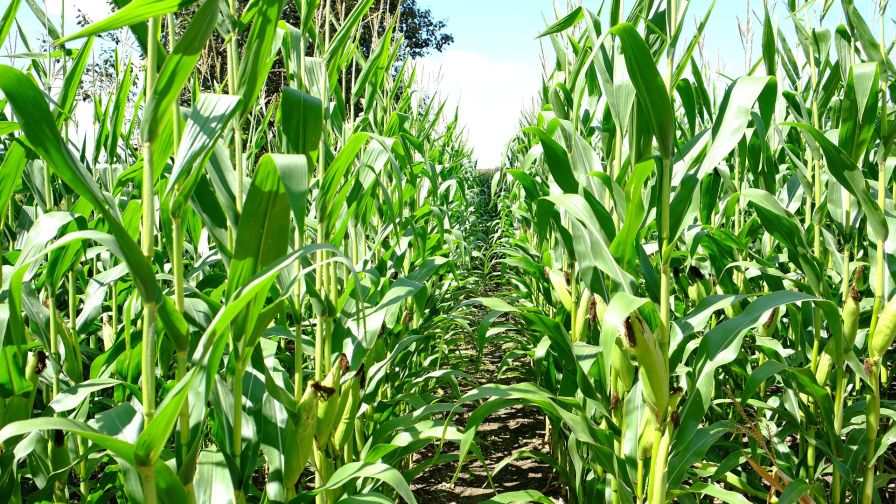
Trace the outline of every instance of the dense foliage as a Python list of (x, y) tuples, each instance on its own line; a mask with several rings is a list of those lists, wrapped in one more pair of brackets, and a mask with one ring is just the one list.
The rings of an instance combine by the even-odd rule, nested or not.
[[(377, 5), (396, 13), (399, 2), (308, 0), (119, 0), (116, 12), (67, 36), (54, 27), (37, 1), (11, 0), (0, 18), (0, 44), (17, 35), (28, 50), (0, 70), (0, 502), (223, 502), (416, 503), (410, 482), (443, 464), (457, 477), (478, 462), (487, 479), (515, 460), (532, 459), (555, 471), (564, 503), (891, 502), (896, 430), (891, 348), (896, 334), (896, 242), (888, 235), (894, 213), (894, 80), (883, 0), (870, 27), (867, 7), (849, 0), (763, 5), (760, 56), (736, 79), (714, 76), (699, 49), (711, 12), (698, 13), (695, 34), (686, 29), (687, 0), (606, 1), (598, 11), (575, 7), (541, 34), (556, 54), (533, 111), (524, 117), (500, 170), (477, 175), (456, 117), (440, 98), (420, 94), (402, 15), (376, 14)], [(508, 407), (536, 413), (546, 421), (546, 450), (521, 450), (490, 468), (478, 430)], [(94, 39), (125, 30), (141, 54), (114, 53), (112, 74), (91, 75)], [(544, 482), (526, 482), (522, 489), (493, 496), (487, 503), (554, 502), (543, 494)], [(54, 42), (36, 53), (16, 21), (30, 9)], [(482, 362), (498, 352), (498, 383), (481, 384), (463, 364), (470, 355)], [(94, 109), (90, 126), (75, 119), (80, 96)], [(209, 72), (209, 50), (226, 63)]]
[[(383, 503), (389, 493), (413, 502), (405, 474), (411, 454), (454, 433), (435, 422), (454, 375), (434, 372), (458, 328), (446, 310), (463, 287), (455, 273), (472, 260), (463, 236), (480, 195), (466, 146), (445, 104), (415, 92), (413, 67), (401, 58), (403, 41), (393, 22), (362, 52), (356, 35), (374, 0), (361, 1), (336, 24), (330, 2), (302, 1), (296, 25), (280, 20), (285, 0), (250, 2), (245, 10), (229, 11), (235, 2), (200, 1), (179, 36), (174, 15), (193, 1), (135, 0), (73, 35), (51, 34), (56, 46), (72, 50), (30, 55), (27, 74), (11, 66), (0, 66), (3, 119), (0, 203), (4, 233), (0, 325), (0, 494), (3, 501), (276, 502), (313, 498), (326, 503), (359, 493)], [(75, 109), (95, 35), (128, 27), (146, 55), (133, 62), (120, 53), (118, 89), (91, 95), (97, 135), (80, 146), (69, 137)], [(196, 66), (215, 31), (226, 36), (227, 76), (206, 94)], [(260, 98), (274, 59), (283, 58), (287, 84), (273, 103)], [(30, 8), (42, 19), (39, 3), (12, 1), (0, 21), (0, 44), (9, 34), (19, 12)], [(340, 77), (353, 65), (360, 69), (354, 79)], [(435, 462), (433, 457), (416, 461), (416, 471)]]
[[(537, 405), (552, 419), (553, 456), (573, 502), (695, 501), (762, 502), (774, 495), (782, 502), (890, 502), (894, 438), (891, 344), (896, 333), (894, 300), (892, 223), (893, 66), (885, 30), (886, 2), (787, 2), (778, 21), (760, 5), (761, 55), (749, 63), (746, 75), (719, 83), (697, 51), (709, 14), (688, 12), (689, 1), (649, 1), (605, 3), (604, 18), (580, 6), (546, 30), (558, 62), (542, 84), (539, 108), (529, 115), (508, 153), (507, 169), (497, 175), (501, 227), (492, 256), (509, 282), (503, 299), (482, 301), (532, 337), (518, 355), (533, 360), (531, 382), (504, 392)], [(880, 32), (875, 35), (858, 7), (876, 14)], [(685, 39), (685, 20), (696, 16), (696, 34)], [(840, 11), (844, 24), (828, 30)]]
[[(409, 58), (421, 58), (434, 51), (441, 52), (454, 41), (453, 35), (446, 33), (446, 21), (434, 18), (431, 10), (419, 6), (415, 0), (375, 0), (359, 21), (352, 36), (356, 42), (355, 47), (362, 59), (367, 59), (376, 48), (377, 43), (388, 29), (402, 35), (403, 43), (397, 46), (398, 54), (396, 61), (402, 62)], [(199, 62), (199, 83), (203, 90), (212, 90), (227, 79), (227, 66), (226, 47), (228, 34), (223, 25), (209, 38)], [(328, 21), (323, 16), (323, 10), (316, 11), (314, 24), (322, 31), (326, 21), (334, 33), (344, 24), (347, 16), (356, 8), (360, 0), (336, 0), (331, 3), (331, 15)], [(277, 54), (272, 65), (261, 96), (270, 100), (278, 98), (281, 87), (288, 85), (283, 54)], [(347, 65), (337, 77), (346, 97), (349, 98), (354, 82), (364, 69), (356, 63)], [(280, 15), (280, 20), (293, 26), (301, 25), (300, 5), (296, 2), (285, 2)], [(199, 5), (194, 4), (174, 16), (175, 38), (187, 28)], [(249, 0), (236, 0), (232, 2), (235, 12), (244, 12), (251, 5)], [(246, 43), (248, 32), (244, 30), (237, 38), (239, 47)], [(307, 51), (312, 54), (316, 51), (315, 40), (311, 38)], [(162, 33), (163, 41), (168, 34)]]

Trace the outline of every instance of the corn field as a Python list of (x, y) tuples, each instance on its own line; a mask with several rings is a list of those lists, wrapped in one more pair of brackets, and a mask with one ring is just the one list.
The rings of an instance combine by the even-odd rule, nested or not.
[[(115, 0), (112, 15), (65, 34), (36, 0), (6, 0), (0, 11), (0, 45), (15, 37), (27, 47), (0, 67), (0, 502), (270, 503), (517, 502), (559, 503), (896, 503), (896, 386), (891, 348), (896, 336), (896, 221), (893, 28), (887, 0), (770, 1), (752, 6), (742, 27), (746, 65), (740, 77), (720, 73), (704, 53), (703, 36), (715, 6), (698, 13), (688, 0), (610, 0), (565, 6), (539, 37), (550, 54), (542, 85), (496, 171), (479, 171), (457, 111), (441, 95), (422, 92), (415, 61), (405, 56), (399, 16), (373, 0), (221, 0)], [(539, 449), (516, 445), (496, 462), (485, 428), (511, 410), (537, 419)], [(93, 44), (112, 33), (125, 33), (137, 43), (134, 55), (115, 49), (115, 88), (88, 86)], [(425, 480), (450, 489), (473, 473), (487, 490), (479, 500), (437, 499), (421, 489)], [(525, 478), (505, 486), (507, 468), (526, 460), (545, 468), (551, 482)], [(26, 11), (41, 21), (48, 44), (32, 43), (18, 20)], [(210, 85), (203, 63), (216, 46), (227, 71)], [(382, 27), (366, 52), (358, 34), (373, 19)], [(74, 111), (85, 96), (92, 105), (92, 125), (81, 124)], [(296, 26), (281, 18), (286, 5), (299, 11)], [(279, 92), (266, 91), (275, 74)]]

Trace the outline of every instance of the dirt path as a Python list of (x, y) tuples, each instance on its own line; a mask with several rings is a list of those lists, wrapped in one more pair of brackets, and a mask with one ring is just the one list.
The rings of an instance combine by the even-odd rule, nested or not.
[[(545, 439), (545, 418), (537, 409), (516, 406), (493, 414), (479, 428), (476, 439), (491, 475), (494, 488), (489, 484), (486, 469), (478, 459), (469, 457), (454, 485), (450, 483), (457, 469), (457, 461), (431, 467), (415, 478), (411, 486), (419, 502), (430, 504), (465, 504), (483, 502), (501, 493), (523, 490), (537, 490), (558, 503), (564, 502), (560, 499), (562, 489), (551, 466), (533, 457), (522, 457), (506, 464), (494, 475), (495, 468), (510, 456), (523, 451), (548, 453), (550, 449)], [(519, 369), (511, 366), (498, 375), (502, 360), (508, 349), (493, 341), (484, 348), (481, 364), (475, 348), (462, 348), (454, 358), (451, 367), (467, 371), (474, 375), (475, 384), (461, 392), (466, 393), (474, 387), (491, 383), (510, 384), (522, 381)], [(485, 274), (482, 262), (469, 273), (484, 279), (477, 292), (471, 292), (467, 297), (501, 297), (500, 277)], [(490, 224), (497, 215), (482, 215), (483, 228), (480, 245), (492, 231)], [(478, 404), (470, 404), (454, 420), (457, 427), (462, 428), (468, 416)], [(487, 314), (487, 310), (478, 309), (472, 328)], [(444, 449), (457, 454), (457, 444), (445, 444)], [(431, 451), (421, 453), (420, 458), (433, 455)]]
[[(483, 502), (500, 493), (524, 490), (538, 490), (559, 504), (563, 502), (560, 497), (562, 489), (553, 470), (548, 464), (531, 457), (523, 457), (508, 463), (496, 474), (492, 474), (493, 489), (489, 482), (486, 469), (478, 459), (469, 457), (455, 485), (450, 483), (457, 468), (457, 462), (438, 465), (428, 469), (413, 479), (412, 488), (419, 502), (430, 504), (467, 504)], [(536, 409), (516, 406), (495, 413), (480, 426), (476, 439), (489, 471), (493, 472), (498, 465), (509, 457), (522, 451), (549, 452), (549, 447), (545, 440), (545, 417)], [(464, 370), (474, 375), (475, 384), (461, 391), (465, 393), (474, 387), (491, 383), (510, 384), (519, 382), (517, 369), (511, 367), (498, 374), (502, 359), (508, 349), (492, 342), (485, 347), (481, 364), (475, 348), (462, 348), (452, 360), (451, 368)], [(488, 279), (474, 292), (467, 297), (501, 297), (501, 288), (494, 276), (483, 274), (474, 267), (469, 274)], [(493, 231), (490, 225), (498, 215), (482, 215), (482, 239)], [(467, 417), (478, 404), (470, 404), (454, 420), (459, 429), (463, 427)], [(486, 315), (486, 310), (478, 310), (473, 327)], [(457, 445), (447, 444), (443, 447), (451, 453), (457, 453)], [(432, 451), (420, 453), (420, 458), (431, 456)]]
[[(496, 474), (492, 475), (494, 490), (490, 487), (485, 470), (479, 460), (471, 459), (465, 464), (462, 472), (454, 486), (450, 484), (457, 467), (456, 463), (444, 464), (430, 468), (415, 478), (412, 488), (419, 502), (437, 504), (469, 504), (482, 502), (500, 493), (522, 490), (538, 490), (558, 503), (564, 502), (560, 500), (561, 488), (550, 466), (534, 458), (520, 458), (507, 464)], [(545, 419), (537, 410), (518, 406), (495, 413), (480, 426), (476, 439), (491, 472), (500, 463), (515, 453), (522, 451), (548, 451), (548, 446), (545, 442)], [(481, 368), (475, 373), (478, 384), (497, 383), (509, 384), (515, 382), (512, 372), (497, 378), (497, 371), (504, 353), (504, 349), (494, 346), (486, 348)], [(456, 421), (460, 427), (473, 408), (471, 405)], [(466, 360), (474, 367), (475, 351), (470, 350)], [(449, 453), (457, 453), (455, 448)]]

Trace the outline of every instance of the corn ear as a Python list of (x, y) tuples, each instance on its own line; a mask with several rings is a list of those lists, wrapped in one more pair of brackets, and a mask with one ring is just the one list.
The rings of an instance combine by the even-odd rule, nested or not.
[(628, 318), (625, 323), (626, 339), (634, 352), (639, 368), (639, 376), (641, 377), (643, 398), (659, 420), (666, 420), (659, 417), (667, 412), (670, 391), (669, 380), (668, 364), (656, 338), (640, 316), (635, 315)]
[(641, 458), (650, 458), (652, 453), (654, 434), (657, 424), (655, 416), (644, 414), (642, 418), (639, 434), (638, 448)]
[(285, 475), (285, 480), (293, 485), (297, 482), (303, 471), (313, 448), (313, 438), (317, 417), (318, 393), (315, 389), (316, 383), (309, 383), (298, 405), (298, 414), (293, 427), (295, 435), (294, 442), (295, 453), (286, 458)]
[[(725, 307), (724, 310), (727, 318), (733, 318), (741, 313), (742, 309), (739, 303), (735, 303)], [(726, 293), (718, 284), (715, 289), (715, 293), (719, 295), (725, 295)]]
[(342, 394), (346, 399), (339, 422), (336, 427), (333, 437), (334, 444), (337, 449), (342, 449), (353, 434), (354, 432), (355, 419), (359, 409), (361, 401), (361, 389), (364, 378), (364, 370), (363, 365), (350, 380), (348, 393)]
[(869, 355), (875, 361), (879, 361), (892, 344), (896, 335), (896, 296), (894, 296), (886, 305), (881, 313), (876, 327), (871, 336), (869, 343)]
[(634, 379), (634, 367), (628, 354), (618, 346), (614, 346), (611, 352), (611, 366), (616, 372), (617, 378), (624, 391), (632, 387)]
[(760, 336), (765, 338), (769, 338), (773, 337), (779, 318), (779, 308), (774, 308), (771, 312), (769, 316), (766, 320), (760, 327)]
[(585, 341), (588, 327), (588, 313), (592, 303), (592, 297), (589, 289), (585, 288), (583, 291), (577, 304), (577, 308), (575, 320), (575, 326), (573, 327), (572, 338), (574, 342)]
[(575, 308), (571, 293), (565, 277), (561, 272), (545, 268), (545, 271), (553, 288), (554, 294), (558, 300), (569, 313), (574, 312)]
[(698, 267), (692, 265), (688, 270), (688, 275), (689, 281), (687, 290), (690, 300), (695, 304), (699, 304), (711, 291), (711, 287), (706, 277)]
[(590, 323), (594, 326), (598, 326), (602, 327), (605, 313), (607, 309), (607, 305), (603, 298), (597, 294), (593, 294), (592, 303), (589, 312)]
[(848, 351), (854, 346), (858, 328), (858, 321), (860, 313), (860, 306), (861, 296), (855, 286), (852, 286), (843, 309), (843, 327), (844, 341), (845, 345), (844, 350)]
[(815, 373), (817, 383), (822, 386), (825, 386), (829, 378), (833, 363), (833, 358), (826, 348), (820, 357), (818, 363)]
[(341, 415), (341, 409), (345, 404), (342, 397), (342, 386), (341, 382), (342, 376), (348, 365), (346, 356), (342, 354), (320, 385), (329, 396), (319, 402), (317, 410), (317, 420), (315, 428), (315, 438), (319, 446), (325, 446), (329, 440), (335, 426)]
[(107, 314), (103, 314), (102, 319), (102, 336), (103, 346), (104, 350), (108, 351), (113, 345), (115, 341), (115, 333), (109, 321), (109, 318)]

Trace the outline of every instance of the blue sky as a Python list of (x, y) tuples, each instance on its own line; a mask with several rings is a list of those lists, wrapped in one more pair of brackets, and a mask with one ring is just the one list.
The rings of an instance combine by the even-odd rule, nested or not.
[[(538, 61), (539, 45), (535, 38), (547, 24), (556, 19), (552, 0), (419, 0), (419, 4), (431, 10), (436, 18), (448, 20), (448, 30), (456, 39), (450, 49), (478, 52), (494, 59), (511, 59), (521, 61)], [(745, 17), (746, 2), (742, 0), (717, 0), (707, 31), (707, 47), (716, 46), (724, 53), (740, 54), (741, 49), (737, 28), (737, 16)], [(694, 16), (703, 16), (712, 0), (692, 0), (688, 13), (691, 27), (695, 24)], [(592, 0), (584, 3), (588, 9), (596, 10), (600, 3)], [(761, 7), (762, 3), (755, 0), (751, 3), (751, 8)]]
[[(532, 98), (539, 88), (542, 74), (541, 43), (534, 37), (556, 18), (553, 0), (418, 0), (419, 5), (431, 9), (435, 17), (448, 21), (447, 31), (454, 36), (455, 42), (442, 53), (429, 56), (419, 62), (424, 78), (421, 83), (429, 91), (436, 90), (451, 103), (459, 106), (461, 121), (483, 167), (496, 166), (502, 158), (504, 146), (518, 130), (522, 111), (533, 106)], [(738, 33), (738, 16), (744, 19), (747, 0), (717, 0), (705, 32), (705, 54), (712, 69), (731, 75), (742, 75), (744, 67), (744, 53)], [(95, 22), (109, 14), (104, 0), (43, 0), (52, 19), (58, 20), (64, 8), (67, 32), (76, 28), (73, 22), (76, 9), (84, 10)], [(691, 0), (687, 17), (688, 39), (713, 0)], [(775, 18), (788, 37), (792, 47), (797, 48), (782, 0), (769, 0)], [(28, 33), (36, 36), (42, 29), (23, 2), (19, 18)], [(857, 0), (860, 10), (875, 32), (878, 19), (870, 13), (877, 0)], [(762, 31), (761, 20), (754, 17), (754, 61), (760, 52), (758, 38)], [(843, 20), (838, 6), (826, 18), (824, 24), (831, 28)], [(584, 0), (584, 5), (591, 10), (599, 9), (602, 0)], [(761, 12), (762, 0), (751, 0), (750, 5), (754, 12)], [(623, 0), (624, 8), (630, 7), (635, 0)], [(549, 42), (545, 41), (547, 55), (553, 54)], [(890, 39), (894, 31), (892, 24), (888, 29)], [(0, 54), (8, 52), (9, 48), (4, 47)], [(7, 0), (0, 0), (1, 7)]]
[[(480, 166), (489, 167), (499, 163), (506, 143), (518, 129), (518, 119), (523, 108), (531, 105), (531, 98), (538, 89), (542, 70), (541, 57), (541, 44), (535, 37), (556, 18), (552, 0), (420, 0), (419, 4), (431, 10), (436, 18), (445, 19), (448, 24), (447, 31), (454, 36), (455, 42), (442, 54), (431, 55), (422, 64), (427, 71), (440, 71), (441, 79), (436, 86), (444, 97), (459, 103), (461, 119), (467, 128), (469, 139), (478, 154)], [(717, 59), (727, 65), (735, 64), (728, 69), (740, 71), (743, 67), (743, 51), (737, 29), (737, 15), (744, 16), (745, 1), (720, 0), (716, 4), (706, 32), (706, 49), (714, 65)], [(703, 16), (711, 0), (693, 0), (688, 13), (688, 26), (696, 26), (696, 16)], [(592, 0), (584, 4), (590, 9), (596, 9), (600, 4)], [(545, 41), (547, 54), (552, 54), (549, 41)], [(754, 20), (754, 26), (760, 29), (760, 23)], [(762, 6), (754, 0), (753, 5)]]
[[(517, 130), (521, 111), (532, 103), (531, 98), (538, 89), (541, 75), (540, 44), (535, 38), (554, 18), (553, 0), (417, 0), (420, 5), (430, 9), (436, 18), (447, 20), (447, 31), (454, 36), (455, 42), (443, 53), (425, 58), (421, 63), (426, 73), (437, 73), (440, 77), (436, 85), (441, 95), (459, 104), (461, 121), (466, 125), (470, 142), (478, 154), (480, 167), (492, 167), (500, 162), (505, 145)], [(705, 32), (705, 54), (712, 69), (732, 75), (742, 75), (744, 68), (744, 52), (738, 32), (738, 16), (745, 21), (747, 1), (743, 0), (717, 0)], [(688, 11), (685, 37), (689, 39), (699, 21), (709, 8), (712, 0), (692, 0)], [(773, 16), (787, 35), (792, 33), (791, 24), (785, 15), (786, 7), (781, 1), (770, 0)], [(755, 39), (753, 46), (754, 62), (761, 51), (759, 44), (763, 21), (754, 14), (752, 22)], [(859, 0), (860, 9), (876, 33), (875, 20), (870, 14), (874, 0)], [(825, 26), (834, 26), (843, 20), (838, 6), (824, 20)], [(754, 13), (761, 14), (762, 0), (752, 0), (749, 5)], [(599, 8), (600, 0), (585, 0), (585, 6), (593, 11)], [(788, 37), (792, 47), (798, 47), (793, 37)], [(624, 0), (624, 7), (630, 6), (633, 0)], [(552, 53), (548, 42), (545, 49)]]

